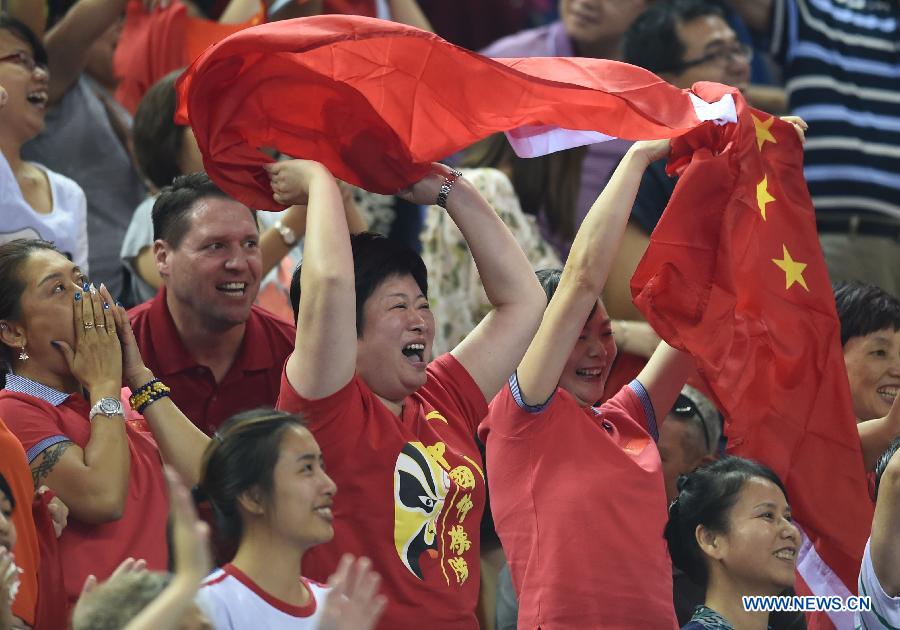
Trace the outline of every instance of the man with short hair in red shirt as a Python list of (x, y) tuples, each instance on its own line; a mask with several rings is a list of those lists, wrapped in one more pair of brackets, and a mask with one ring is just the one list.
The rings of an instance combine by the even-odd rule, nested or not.
[(164, 285), (154, 298), (132, 309), (129, 313), (139, 347), (148, 367), (172, 389), (171, 397), (188, 418), (205, 433), (212, 435), (220, 424), (235, 413), (262, 406), (274, 406), (279, 392), (282, 367), (294, 344), (294, 326), (253, 304), (259, 290), (262, 266), (258, 228), (253, 210), (226, 195), (202, 172), (178, 177), (160, 195), (153, 207), (154, 257)]

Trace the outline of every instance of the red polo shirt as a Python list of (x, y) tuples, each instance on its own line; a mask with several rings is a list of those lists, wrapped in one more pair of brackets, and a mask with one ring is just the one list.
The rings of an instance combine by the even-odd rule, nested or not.
[(183, 344), (166, 303), (166, 290), (164, 285), (154, 298), (131, 309), (129, 315), (146, 366), (172, 390), (171, 395), (173, 401), (192, 422), (208, 435), (212, 435), (223, 422), (234, 414), (259, 407), (274, 407), (278, 397), (283, 366), (294, 346), (295, 330), (293, 325), (256, 306), (252, 307), (238, 355), (223, 380), (217, 384), (210, 369), (198, 363)]
[(481, 390), (463, 366), (449, 353), (428, 364), (426, 384), (405, 399), (401, 417), (395, 416), (357, 375), (345, 386), (330, 396), (314, 401), (298, 395), (285, 376), (278, 408), (303, 414), (326, 459), (328, 473), (339, 487), (334, 502), (334, 539), (305, 552), (302, 562), (303, 575), (322, 582), (335, 570), (343, 553), (369, 557), (381, 578), (381, 591), (389, 600), (378, 629), (476, 630), (475, 610), (480, 586), (479, 526), (485, 502), (483, 464), (475, 439), (475, 429), (488, 410)]
[[(150, 434), (137, 431), (126, 423), (130, 460), (128, 491), (123, 514), (120, 519), (100, 524), (79, 523), (70, 513), (68, 524), (59, 540), (59, 545), (66, 592), (70, 604), (75, 604), (87, 575), (94, 574), (101, 581), (109, 577), (120, 562), (129, 557), (145, 559), (152, 570), (165, 570), (167, 565), (166, 528), (168, 513), (168, 502), (157, 445)], [(68, 440), (84, 449), (90, 440), (89, 401), (77, 393), (67, 394), (19, 376), (8, 375), (6, 389), (0, 391), (0, 413), (15, 436), (20, 440), (30, 463), (52, 445)]]
[(518, 620), (519, 628), (630, 630), (634, 628), (665, 630), (678, 628), (673, 605), (671, 565), (663, 532), (668, 515), (660, 457), (655, 443), (656, 421), (648, 393), (636, 379), (598, 408), (582, 408), (567, 390), (559, 388), (544, 406), (528, 406), (521, 399), (515, 374), (491, 403), (489, 414), (478, 430), (486, 444), (491, 507), (496, 529), (505, 550), (519, 603)]

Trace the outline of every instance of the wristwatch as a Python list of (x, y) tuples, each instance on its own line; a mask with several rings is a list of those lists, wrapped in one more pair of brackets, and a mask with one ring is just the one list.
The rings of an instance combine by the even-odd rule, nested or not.
[(286, 246), (292, 247), (297, 244), (298, 238), (294, 230), (287, 226), (279, 219), (273, 226), (279, 233)]
[(91, 421), (96, 415), (101, 414), (110, 417), (118, 415), (124, 417), (124, 409), (122, 403), (119, 399), (111, 397), (103, 397), (90, 409), (89, 418)]

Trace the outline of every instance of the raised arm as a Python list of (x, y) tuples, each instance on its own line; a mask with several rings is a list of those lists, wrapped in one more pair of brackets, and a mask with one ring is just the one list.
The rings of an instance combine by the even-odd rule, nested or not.
[(46, 35), (45, 44), (48, 55), (50, 80), (49, 89), (49, 103), (57, 103), (77, 80), (86, 66), (88, 50), (97, 39), (120, 18), (128, 0), (79, 0), (53, 28)]
[[(881, 476), (872, 527), (870, 546), (872, 564), (879, 582), (887, 595), (891, 597), (900, 597), (900, 533), (897, 528), (900, 521), (900, 451), (896, 451), (891, 458)], [(894, 408), (898, 406), (895, 401)]]
[(644, 171), (652, 161), (665, 155), (669, 145), (667, 141), (635, 143), (625, 155), (605, 188), (591, 208), (576, 235), (557, 289), (543, 316), (543, 320), (516, 373), (523, 400), (526, 404), (537, 405), (544, 403), (556, 389), (564, 367), (592, 309), (596, 304), (605, 284), (624, 233), (625, 227)]
[(900, 397), (896, 397), (887, 416), (860, 422), (857, 425), (864, 462), (867, 471), (872, 471), (881, 455), (890, 445), (895, 438), (900, 437)]
[[(187, 418), (169, 397), (165, 397), (148, 404), (141, 413), (149, 426), (157, 443), (163, 460), (167, 463), (188, 483), (193, 486), (199, 481), (202, 454), (210, 439)], [(154, 375), (144, 364), (126, 312), (123, 307), (116, 305), (111, 310), (116, 320), (116, 324), (123, 349), (125, 382), (133, 393), (139, 392), (140, 388), (154, 380)]]
[[(461, 177), (455, 181), (447, 197), (446, 208), (449, 215), (460, 230), (472, 254), (488, 299), (494, 308), (485, 319), (451, 352), (473, 378), (489, 402), (514, 370), (538, 326), (546, 300), (527, 259), (512, 235), (497, 214), (471, 184)], [(435, 164), (433, 173), (401, 195), (416, 204), (433, 204), (449, 170), (446, 166)]]
[(288, 380), (297, 393), (308, 399), (324, 398), (337, 391), (352, 379), (356, 366), (357, 342), (354, 272), (348, 226), (340, 191), (335, 179), (322, 164), (306, 160), (292, 160), (267, 166), (276, 202), (287, 204), (307, 204), (306, 233), (300, 283), (301, 291), (295, 348), (285, 365)]
[[(101, 413), (90, 420), (90, 438), (84, 449), (67, 440), (48, 447), (30, 463), (35, 487), (46, 485), (56, 492), (77, 520), (89, 523), (102, 523), (120, 518), (125, 504), (129, 479), (130, 458), (123, 416), (117, 415), (108, 417)], [(72, 373), (89, 392), (91, 405), (106, 397), (119, 399), (122, 380), (122, 362), (114, 315), (103, 307), (104, 299), (91, 287), (76, 299), (73, 310), (73, 325), (76, 333), (74, 348), (61, 341), (54, 342), (63, 355)]]

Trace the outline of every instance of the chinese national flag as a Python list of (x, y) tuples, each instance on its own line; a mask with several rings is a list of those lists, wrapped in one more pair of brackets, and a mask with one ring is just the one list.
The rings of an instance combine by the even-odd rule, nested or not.
[[(802, 173), (802, 146), (791, 125), (749, 107), (735, 90), (739, 123), (722, 126), (707, 124), (673, 141), (668, 171), (680, 174), (680, 180), (631, 283), (636, 305), (666, 341), (695, 355), (699, 372), (726, 413), (730, 452), (768, 464), (785, 481), (795, 519), (806, 536), (798, 564), (798, 592), (845, 596), (855, 593), (860, 564), (873, 515), (840, 341), (840, 326), (816, 231), (814, 213)], [(728, 87), (698, 83), (693, 89), (704, 100), (717, 99)], [(847, 618), (831, 617), (835, 624), (843, 628)]]
[(240, 31), (206, 50), (179, 80), (178, 123), (191, 124), (209, 176), (228, 194), (253, 208), (277, 210), (263, 165), (272, 161), (260, 148), (274, 148), (289, 156), (313, 158), (327, 166), (336, 177), (374, 192), (392, 194), (427, 175), (432, 161), (441, 159), (495, 132), (509, 131), (514, 147), (532, 155), (572, 146), (570, 130), (581, 130), (574, 142), (584, 144), (612, 136), (631, 140), (674, 137), (733, 110), (733, 102), (707, 104), (643, 69), (613, 61), (574, 58), (490, 59), (453, 45), (435, 35), (404, 25), (365, 17), (327, 15), (270, 23)]

